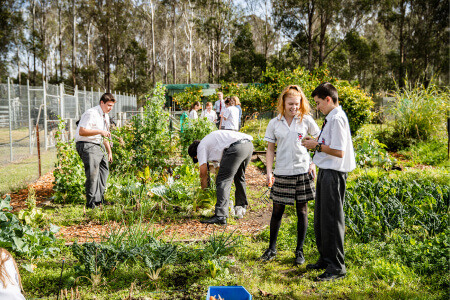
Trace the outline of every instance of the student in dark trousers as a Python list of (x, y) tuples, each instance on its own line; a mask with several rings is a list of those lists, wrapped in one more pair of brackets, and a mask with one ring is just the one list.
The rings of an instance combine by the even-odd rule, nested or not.
[(112, 162), (112, 154), (109, 141), (104, 138), (109, 138), (111, 135), (109, 131), (110, 121), (108, 113), (113, 109), (116, 100), (113, 95), (109, 93), (104, 93), (101, 98), (99, 105), (89, 109), (82, 115), (78, 125), (75, 138), (77, 151), (83, 161), (86, 178), (85, 186), (86, 200), (86, 208), (94, 208), (102, 204), (107, 205), (112, 203), (105, 202), (104, 198), (104, 194), (109, 173), (109, 162)]
[(349, 124), (347, 116), (338, 102), (338, 93), (336, 89), (331, 83), (326, 82), (321, 84), (313, 91), (312, 95), (317, 105), (317, 109), (326, 116), (320, 135), (317, 139), (309, 137), (304, 138), (302, 144), (308, 149), (315, 150), (313, 161), (319, 168), (317, 179), (314, 219), (314, 227), (317, 247), (320, 256), (316, 263), (307, 265), (307, 269), (325, 270), (325, 272), (317, 277), (316, 281), (328, 281), (343, 278), (347, 274), (344, 259), (344, 243), (345, 219), (343, 209), (346, 185), (347, 174), (356, 168), (355, 159)]
[(200, 222), (208, 224), (226, 224), (229, 211), (229, 206), (231, 187), (232, 183), (235, 182), (235, 205), (234, 209), (236, 215), (242, 217), (245, 213), (248, 203), (246, 193), (245, 171), (251, 158), (253, 151), (252, 137), (246, 134), (229, 130), (218, 130), (212, 132), (206, 136), (200, 141), (196, 140), (189, 146), (188, 153), (192, 158), (194, 163), (199, 163), (201, 186), (203, 190), (207, 187), (208, 175), (208, 162), (220, 162), (220, 167), (216, 177), (216, 187), (217, 201), (215, 207), (215, 214), (211, 218)]

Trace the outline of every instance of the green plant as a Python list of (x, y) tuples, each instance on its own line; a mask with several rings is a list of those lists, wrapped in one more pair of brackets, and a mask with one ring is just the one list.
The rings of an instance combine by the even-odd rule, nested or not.
[(18, 219), (24, 223), (28, 225), (33, 226), (33, 225), (38, 227), (44, 225), (46, 221), (47, 216), (41, 209), (36, 207), (35, 189), (30, 186), (28, 190), (28, 196), (26, 201), (27, 209), (24, 209), (18, 212)]
[(58, 226), (50, 225), (49, 230), (42, 231), (35, 229), (28, 225), (23, 225), (15, 215), (11, 212), (12, 208), (10, 204), (11, 197), (7, 194), (4, 199), (0, 199), (0, 246), (9, 250), (21, 256), (34, 259), (54, 255), (60, 251), (55, 235), (59, 230)]
[(123, 147), (112, 147), (114, 159), (111, 165), (111, 169), (119, 173), (134, 172), (148, 167), (154, 170), (162, 170), (166, 165), (166, 163), (170, 157), (171, 149), (171, 141), (173, 132), (169, 126), (169, 121), (170, 117), (169, 112), (164, 110), (165, 96), (165, 89), (159, 82), (150, 95), (144, 96), (145, 102), (142, 116), (139, 114), (132, 119), (127, 125), (113, 131), (118, 138), (123, 140)]
[(389, 150), (394, 151), (406, 148), (410, 146), (416, 141), (426, 141), (436, 136), (440, 132), (445, 130), (444, 125), (449, 112), (448, 107), (450, 107), (450, 93), (448, 88), (439, 88), (432, 84), (427, 87), (419, 86), (414, 87), (408, 84), (403, 90), (398, 89), (394, 95), (395, 101), (386, 112), (393, 118), (393, 122), (388, 122), (391, 128), (386, 128), (378, 133), (378, 137), (380, 141), (387, 145)]
[(85, 203), (84, 188), (85, 175), (82, 161), (75, 149), (75, 144), (73, 140), (68, 142), (64, 141), (64, 134), (63, 134), (66, 125), (64, 120), (61, 119), (58, 125), (58, 129), (55, 135), (57, 143), (56, 145), (57, 153), (57, 162), (53, 174), (55, 178), (53, 189), (54, 191), (54, 203)]
[(214, 230), (210, 237), (209, 241), (204, 250), (208, 255), (209, 257), (213, 258), (217, 258), (224, 255), (229, 253), (230, 250), (234, 248), (239, 246), (240, 240), (240, 236), (233, 236), (235, 230), (228, 234), (224, 230), (221, 234), (216, 234)]
[(378, 141), (371, 133), (367, 134), (362, 134), (358, 133), (353, 139), (355, 152), (355, 157), (357, 165), (361, 167), (380, 167), (386, 170), (390, 169), (395, 164), (396, 160), (390, 157), (389, 153), (385, 150), (386, 146)]
[(190, 144), (195, 140), (200, 140), (213, 131), (217, 130), (216, 126), (205, 118), (200, 118), (198, 119), (188, 119), (187, 124), (183, 127), (184, 129), (182, 133), (180, 133), (180, 141), (182, 153), (182, 156), (186, 158), (190, 158), (189, 157), (187, 152)]
[(173, 98), (174, 102), (178, 104), (183, 108), (189, 108), (193, 103), (197, 101), (201, 102), (203, 95), (202, 86), (194, 86), (190, 87), (186, 87), (184, 91), (182, 93), (178, 93), (173, 96)]

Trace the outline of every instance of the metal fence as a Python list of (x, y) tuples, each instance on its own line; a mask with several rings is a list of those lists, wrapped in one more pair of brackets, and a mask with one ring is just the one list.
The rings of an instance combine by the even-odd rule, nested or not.
[[(80, 89), (64, 85), (51, 85), (44, 82), (42, 86), (19, 85), (10, 83), (9, 78), (7, 84), (0, 84), (0, 166), (11, 162), (18, 161), (36, 154), (37, 150), (36, 144), (37, 140), (36, 128), (39, 128), (39, 138), (42, 149), (46, 150), (55, 146), (55, 134), (60, 117), (67, 122), (69, 135), (71, 138), (76, 128), (75, 123), (81, 116), (83, 112), (92, 107), (98, 105), (101, 96), (105, 91)], [(120, 126), (126, 119), (127, 112), (135, 112), (137, 108), (137, 97), (113, 92), (117, 102), (109, 115)]]

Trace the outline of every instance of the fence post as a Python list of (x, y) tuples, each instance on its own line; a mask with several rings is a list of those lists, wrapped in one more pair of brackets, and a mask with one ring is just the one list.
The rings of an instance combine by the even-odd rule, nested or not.
[(29, 128), (29, 147), (30, 155), (32, 155), (32, 129), (31, 110), (31, 101), (30, 92), (29, 81), (27, 78), (27, 94), (28, 108)]
[(47, 96), (46, 89), (46, 84), (44, 80), (43, 82), (43, 95), (44, 113), (44, 135), (45, 141), (44, 139), (45, 150), (48, 150), (48, 132), (47, 115), (47, 107), (46, 94)]
[(9, 131), (10, 149), (10, 160), (12, 163), (13, 159), (13, 152), (12, 133), (12, 113), (10, 89), (10, 79), (8, 76), (7, 82), (8, 98), (8, 102), (9, 120)]
[(86, 87), (84, 87), (84, 108), (83, 112), (87, 110), (87, 101), (86, 103), (87, 98)]
[(76, 84), (74, 92), (75, 100), (75, 117), (78, 121), (79, 117), (79, 111), (78, 113), (79, 107), (78, 91), (78, 87)]
[(93, 101), (94, 97), (93, 87), (91, 87), (91, 108), (95, 106), (93, 104), (94, 102), (93, 103), (94, 99)]
[(63, 120), (65, 116), (65, 110), (64, 93), (64, 88), (62, 82), (60, 85), (60, 110), (61, 108), (60, 115)]
[(73, 131), (73, 119), (71, 118), (67, 120), (69, 120), (69, 141), (73, 139), (74, 138)]

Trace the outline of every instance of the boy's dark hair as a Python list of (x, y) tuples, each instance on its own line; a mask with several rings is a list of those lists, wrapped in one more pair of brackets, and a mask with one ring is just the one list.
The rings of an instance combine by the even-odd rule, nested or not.
[(329, 82), (326, 82), (322, 83), (313, 91), (311, 95), (314, 98), (316, 95), (318, 98), (325, 99), (328, 95), (332, 99), (334, 104), (338, 104), (338, 92), (336, 88), (330, 83)]
[(189, 156), (192, 158), (194, 163), (197, 163), (198, 161), (197, 157), (196, 159), (197, 153), (197, 149), (200, 142), (200, 140), (194, 140), (192, 144), (189, 146), (188, 151)]
[(224, 103), (227, 105), (232, 105), (232, 102), (230, 98), (228, 97), (227, 97)]
[(100, 101), (100, 102), (107, 103), (109, 101), (116, 102), (116, 100), (112, 94), (110, 93), (105, 93), (101, 96)]

